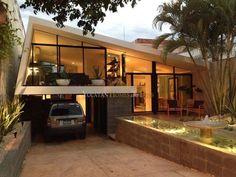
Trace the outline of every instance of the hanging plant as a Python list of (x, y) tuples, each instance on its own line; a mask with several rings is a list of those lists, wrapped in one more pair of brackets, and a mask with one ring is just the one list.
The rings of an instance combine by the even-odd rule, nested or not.
[(21, 38), (17, 36), (17, 32), (21, 29), (15, 28), (13, 26), (13, 25), (16, 20), (11, 18), (10, 16), (14, 13), (14, 11), (10, 11), (7, 4), (1, 1), (0, 2), (0, 60), (3, 60), (10, 57), (12, 53), (12, 48), (13, 48), (15, 44), (21, 44)]
[(9, 10), (8, 5), (0, 0), (0, 105), (5, 102), (7, 101), (6, 86), (7, 78), (6, 76), (9, 70), (10, 63), (11, 57), (12, 57), (14, 52), (13, 50), (14, 46), (19, 45), (21, 45), (21, 39), (17, 34), (20, 29), (16, 28), (12, 25), (18, 21), (14, 18), (14, 10)]

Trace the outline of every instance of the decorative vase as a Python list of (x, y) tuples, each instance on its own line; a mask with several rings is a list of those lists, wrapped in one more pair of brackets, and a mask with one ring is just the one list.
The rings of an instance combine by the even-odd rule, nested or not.
[(70, 79), (56, 79), (56, 81), (57, 85), (62, 86), (68, 86), (70, 83)]
[(97, 86), (104, 86), (105, 85), (105, 81), (102, 79), (93, 79), (91, 80), (92, 84), (92, 85)]

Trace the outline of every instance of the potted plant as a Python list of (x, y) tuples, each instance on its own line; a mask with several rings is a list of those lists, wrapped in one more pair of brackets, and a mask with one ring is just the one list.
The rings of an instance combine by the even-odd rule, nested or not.
[(101, 86), (105, 85), (105, 82), (102, 78), (102, 70), (101, 72), (99, 66), (93, 66), (94, 79), (91, 80), (92, 84), (93, 85), (97, 86)]
[(63, 73), (59, 73), (58, 78), (56, 80), (57, 85), (62, 86), (68, 86), (69, 85), (71, 80), (69, 78), (67, 73), (65, 72), (61, 72)]

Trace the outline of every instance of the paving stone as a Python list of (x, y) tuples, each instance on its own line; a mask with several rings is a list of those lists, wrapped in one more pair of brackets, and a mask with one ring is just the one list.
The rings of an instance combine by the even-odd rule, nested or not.
[(107, 138), (95, 136), (89, 136), (84, 140), (77, 140), (55, 143), (46, 144), (42, 143), (37, 143), (32, 146), (28, 154), (27, 154), (23, 169), (20, 177), (94, 177), (190, 177), (210, 177), (209, 175), (195, 171), (165, 159), (161, 158), (124, 144), (112, 141)]

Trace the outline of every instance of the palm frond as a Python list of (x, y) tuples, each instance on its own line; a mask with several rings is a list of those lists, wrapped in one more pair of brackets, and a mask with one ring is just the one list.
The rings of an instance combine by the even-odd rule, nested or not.
[(167, 40), (167, 39), (175, 34), (176, 33), (168, 33), (161, 35), (157, 37), (156, 38), (153, 42), (153, 47), (157, 49), (163, 41)]
[(185, 42), (181, 39), (178, 39), (174, 40), (170, 40), (166, 41), (166, 42), (163, 48), (162, 55), (164, 62), (166, 62), (167, 57), (169, 53), (171, 53), (175, 50), (181, 47), (185, 47)]

